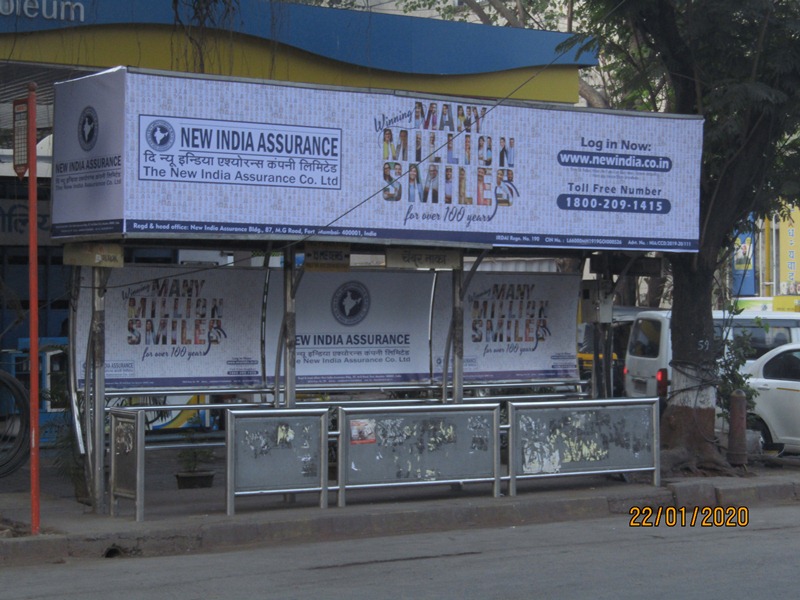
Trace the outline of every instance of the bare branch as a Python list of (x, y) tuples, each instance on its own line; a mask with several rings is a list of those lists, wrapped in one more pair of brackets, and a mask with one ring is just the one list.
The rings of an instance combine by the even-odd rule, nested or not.
[(610, 104), (605, 96), (586, 81), (583, 77), (579, 77), (579, 96), (584, 99), (589, 107), (596, 108), (610, 108)]
[(475, 0), (464, 0), (464, 3), (473, 11), (483, 24), (489, 25), (493, 24), (491, 17), (485, 12), (479, 3)]
[(488, 3), (505, 19), (510, 26), (518, 28), (524, 28), (525, 24), (504, 4), (503, 0), (488, 0)]

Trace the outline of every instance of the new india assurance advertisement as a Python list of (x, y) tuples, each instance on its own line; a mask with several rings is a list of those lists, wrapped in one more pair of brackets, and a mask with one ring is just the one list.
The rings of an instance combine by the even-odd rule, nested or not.
[[(297, 288), (296, 305), (295, 367), (297, 383), (301, 385), (391, 382), (430, 382), (430, 342), (431, 297), (434, 278), (431, 272), (363, 271), (340, 273), (306, 272)], [(278, 330), (283, 313), (283, 283), (281, 277), (271, 277), (267, 302), (268, 343), (265, 349), (267, 365), (275, 365), (278, 338), (268, 332)], [(274, 381), (274, 372), (267, 372), (268, 381)]]
[[(262, 384), (263, 374), (260, 330), (262, 299), (266, 283), (265, 271), (228, 268), (193, 270), (163, 267), (112, 269), (107, 286), (105, 320), (105, 382), (109, 389), (185, 388), (210, 387), (256, 387)], [(77, 376), (79, 385), (83, 385), (87, 344), (91, 328), (91, 270), (84, 268), (81, 272), (81, 288), (78, 299), (76, 336)]]
[[(274, 383), (283, 314), (283, 276), (272, 270), (225, 267), (189, 271), (176, 267), (129, 267), (111, 270), (105, 301), (106, 387), (115, 390), (234, 388), (257, 389)], [(364, 271), (336, 272), (307, 272), (301, 280), (296, 296), (295, 370), (298, 385), (419, 382), (441, 382), (452, 311), (451, 278), (426, 271)], [(470, 381), (507, 381), (547, 378), (578, 377), (575, 341), (578, 276), (506, 273), (477, 273), (469, 286), (464, 305), (464, 376)], [(76, 351), (78, 357), (76, 374), (79, 386), (84, 384), (87, 343), (91, 329), (91, 273), (83, 268), (77, 306)]]
[(702, 120), (689, 117), (587, 110), (556, 105), (500, 104), (457, 98), (418, 98), (382, 93), (155, 74), (119, 68), (56, 85), (53, 193), (53, 232), (56, 237), (120, 234), (131, 237), (312, 238), (331, 241), (488, 244), (496, 246), (628, 249), (670, 251), (697, 251)]
[[(477, 272), (471, 281), (463, 302), (463, 372), (465, 381), (517, 381), (534, 379), (578, 378), (575, 334), (580, 277), (561, 274), (528, 274), (493, 272)], [(434, 372), (439, 376), (442, 372), (452, 294), (451, 278), (438, 278), (434, 300), (433, 352)]]

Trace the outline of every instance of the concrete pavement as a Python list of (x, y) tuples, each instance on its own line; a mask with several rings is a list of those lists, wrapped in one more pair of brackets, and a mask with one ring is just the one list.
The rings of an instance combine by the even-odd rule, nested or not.
[(753, 458), (741, 477), (695, 477), (668, 479), (655, 488), (643, 474), (627, 480), (617, 476), (577, 476), (518, 482), (518, 495), (493, 498), (490, 484), (470, 484), (458, 489), (444, 485), (374, 490), (347, 490), (347, 507), (336, 507), (336, 493), (331, 491), (329, 508), (320, 509), (318, 493), (298, 494), (290, 498), (278, 495), (237, 498), (235, 516), (226, 515), (224, 463), (219, 459), (213, 488), (178, 491), (174, 478), (175, 460), (167, 451), (147, 454), (144, 522), (135, 522), (133, 501), (119, 500), (119, 517), (94, 514), (91, 508), (77, 502), (70, 483), (61, 478), (45, 450), (41, 462), (41, 534), (29, 536), (31, 518), (30, 473), (28, 464), (12, 476), (0, 479), (0, 565), (62, 562), (69, 559), (127, 556), (155, 556), (217, 551), (256, 545), (270, 545), (484, 527), (509, 526), (630, 514), (631, 507), (745, 506), (754, 511), (762, 504), (797, 503), (800, 499), (800, 463), (789, 460), (773, 467)]

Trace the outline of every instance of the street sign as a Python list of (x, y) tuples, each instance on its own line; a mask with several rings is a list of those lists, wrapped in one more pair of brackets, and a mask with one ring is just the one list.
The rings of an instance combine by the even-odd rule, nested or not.
[(386, 266), (391, 268), (414, 269), (428, 269), (451, 270), (461, 268), (463, 259), (461, 250), (456, 249), (434, 248), (421, 249), (403, 248), (386, 248)]
[(663, 276), (663, 259), (660, 257), (651, 257), (639, 256), (633, 257), (617, 255), (609, 255), (605, 256), (592, 256), (590, 262), (590, 267), (592, 274), (604, 273), (607, 267), (612, 275), (622, 275), (642, 277), (659, 277)]
[(124, 267), (124, 262), (122, 246), (120, 244), (106, 243), (89, 243), (85, 244), (65, 244), (64, 249), (63, 264), (97, 267)]
[(22, 179), (27, 171), (29, 162), (28, 153), (28, 121), (29, 117), (28, 110), (29, 101), (26, 97), (25, 99), (18, 99), (13, 101), (13, 157), (14, 169), (19, 178)]
[(350, 245), (339, 243), (306, 243), (304, 250), (304, 265), (307, 270), (320, 271), (347, 271), (350, 267)]

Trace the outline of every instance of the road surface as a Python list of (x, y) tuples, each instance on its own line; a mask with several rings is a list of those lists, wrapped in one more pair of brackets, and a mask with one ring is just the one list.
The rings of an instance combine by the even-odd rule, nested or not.
[(154, 558), (125, 557), (70, 561), (42, 566), (5, 568), (0, 571), (0, 594), (4, 600), (29, 599), (89, 600), (126, 599), (330, 599), (359, 599), (550, 598), (634, 599), (647, 598), (726, 598), (797, 597), (796, 559), (800, 545), (800, 504), (750, 508), (746, 526), (686, 526), (630, 527), (628, 516), (508, 528), (483, 529), (287, 546), (283, 548), (249, 548), (226, 553)]

